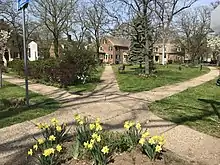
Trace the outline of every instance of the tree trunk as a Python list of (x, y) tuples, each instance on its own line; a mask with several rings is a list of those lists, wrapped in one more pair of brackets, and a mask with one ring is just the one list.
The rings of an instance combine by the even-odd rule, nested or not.
[[(3, 87), (2, 69), (0, 68), (0, 88), (2, 88)], [(0, 66), (1, 67), (1, 66)]]
[(59, 56), (59, 42), (57, 38), (54, 38), (54, 49), (55, 57), (58, 58)]
[(147, 55), (145, 55), (145, 74), (149, 75), (150, 73), (149, 60), (149, 56)]
[(162, 49), (162, 65), (165, 65), (165, 37), (163, 36)]

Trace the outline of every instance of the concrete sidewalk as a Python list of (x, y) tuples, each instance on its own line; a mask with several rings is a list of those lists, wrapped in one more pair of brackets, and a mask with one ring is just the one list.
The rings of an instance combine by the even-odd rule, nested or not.
[[(33, 123), (49, 121), (53, 117), (58, 118), (61, 122), (65, 122), (70, 125), (74, 125), (73, 120), (73, 113), (80, 113), (89, 116), (93, 118), (97, 117), (101, 118), (105, 127), (114, 130), (122, 130), (124, 121), (129, 120), (134, 120), (139, 121), (149, 128), (152, 134), (164, 133), (167, 142), (165, 147), (182, 156), (194, 161), (200, 161), (209, 165), (220, 165), (220, 139), (201, 133), (184, 126), (175, 124), (164, 120), (151, 113), (147, 108), (147, 104), (157, 100), (160, 100), (185, 90), (190, 87), (196, 86), (213, 79), (218, 75), (218, 71), (214, 68), (209, 68), (212, 70), (209, 73), (194, 79), (184, 82), (157, 88), (150, 91), (141, 92), (133, 94), (125, 93), (120, 92), (111, 66), (106, 66), (105, 70), (101, 78), (102, 82), (96, 89), (95, 91), (83, 96), (73, 95), (60, 89), (40, 84), (31, 83), (29, 89), (35, 92), (43, 94), (62, 102), (62, 107), (57, 111), (49, 115), (30, 121), (25, 122), (0, 129), (0, 164), (13, 162), (17, 157), (19, 152), (27, 147), (31, 142), (32, 136), (39, 134), (38, 130), (34, 127)], [(12, 77), (4, 76), (4, 79), (9, 82), (23, 86), (24, 80)]]

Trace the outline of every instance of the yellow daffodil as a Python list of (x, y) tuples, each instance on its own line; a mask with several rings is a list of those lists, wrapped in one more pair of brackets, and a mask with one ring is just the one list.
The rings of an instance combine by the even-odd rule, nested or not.
[(127, 130), (131, 129), (130, 128), (129, 120), (128, 122), (127, 120), (124, 124), (124, 128)]
[(142, 138), (147, 138), (149, 135), (150, 137), (150, 135), (149, 131), (147, 131), (142, 134)]
[(137, 130), (141, 130), (141, 124), (138, 122), (136, 125)]
[(74, 117), (75, 120), (77, 121), (81, 120), (81, 116), (79, 114), (75, 114)]
[(79, 123), (81, 125), (85, 124), (84, 123), (83, 120), (80, 120)]
[(54, 154), (55, 150), (56, 149), (50, 148), (45, 150), (44, 149), (43, 155), (46, 157), (52, 155), (50, 154)]
[(99, 136), (98, 135), (97, 133), (93, 133), (92, 136), (93, 139), (95, 139)]
[(54, 135), (50, 135), (49, 137), (49, 141), (55, 141), (56, 137)]
[(108, 146), (104, 146), (101, 151), (102, 152), (105, 154), (108, 154), (109, 153), (109, 149)]
[(54, 125), (58, 124), (58, 120), (56, 118), (52, 118), (54, 119), (51, 119), (51, 123)]
[(33, 150), (31, 148), (28, 152), (28, 155), (32, 156), (33, 154)]
[(85, 148), (88, 148), (89, 142), (87, 141), (88, 142), (84, 142), (84, 144), (83, 144)]
[(93, 147), (93, 144), (91, 143), (89, 143), (87, 147), (90, 151)]
[(159, 145), (163, 146), (164, 145), (166, 141), (165, 140), (164, 135), (162, 135), (158, 137), (158, 141)]
[(33, 149), (37, 150), (38, 149), (38, 145), (36, 143), (33, 147)]
[(158, 144), (155, 148), (156, 153), (157, 152), (161, 152), (162, 151), (162, 147), (159, 145)]
[(100, 118), (97, 118), (95, 122), (96, 123), (100, 123)]
[(44, 129), (48, 129), (49, 127), (50, 126), (46, 123), (44, 123)]
[(102, 130), (102, 126), (98, 123), (96, 123), (96, 131), (101, 131)]
[(43, 129), (43, 124), (42, 123), (38, 123), (37, 126), (39, 129)]
[(97, 142), (100, 142), (101, 140), (101, 136), (99, 135), (96, 139)]
[(45, 140), (41, 138), (37, 140), (39, 144), (43, 144)]
[(135, 125), (136, 124), (132, 121), (130, 121), (129, 126), (131, 127)]
[(139, 140), (139, 144), (141, 144), (143, 146), (145, 142), (145, 140), (146, 139), (142, 138)]
[(95, 128), (95, 124), (89, 124), (90, 130), (94, 130)]
[(56, 130), (57, 132), (61, 132), (62, 130), (61, 126), (56, 126)]
[(148, 141), (151, 145), (155, 144), (155, 141), (153, 137), (151, 137)]
[(56, 147), (56, 149), (59, 153), (62, 149), (62, 146), (58, 144)]
[(95, 142), (94, 138), (93, 140), (92, 138), (90, 141), (90, 144), (94, 144)]

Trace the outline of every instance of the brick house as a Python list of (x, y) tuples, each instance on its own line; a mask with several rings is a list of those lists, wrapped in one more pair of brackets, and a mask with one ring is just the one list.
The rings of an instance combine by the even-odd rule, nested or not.
[(129, 47), (130, 45), (130, 41), (127, 39), (123, 38), (119, 38), (110, 36), (105, 36), (107, 37), (103, 37), (100, 41), (100, 58), (102, 59), (104, 63), (115, 64), (123, 63), (127, 63)]
[[(173, 42), (169, 41), (166, 43), (165, 50), (165, 63), (170, 62), (168, 63), (177, 62), (184, 61), (184, 57), (185, 53), (184, 49), (179, 46)], [(163, 51), (162, 47), (162, 43), (156, 43), (154, 46), (153, 52), (154, 50), (154, 56), (153, 58), (155, 63), (157, 63), (161, 64), (162, 62), (162, 51)]]

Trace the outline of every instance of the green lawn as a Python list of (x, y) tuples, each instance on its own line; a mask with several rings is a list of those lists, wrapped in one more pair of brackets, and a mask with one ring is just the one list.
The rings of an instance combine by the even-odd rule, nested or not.
[(16, 108), (7, 106), (9, 105), (3, 105), (2, 99), (23, 98), (24, 98), (25, 94), (25, 89), (15, 85), (5, 82), (3, 88), (0, 88), (0, 128), (1, 128), (15, 124), (43, 116), (53, 112), (59, 108), (59, 103), (54, 100), (38, 94), (31, 92), (30, 93), (30, 107), (24, 106), (26, 105), (21, 105)]
[(69, 86), (65, 89), (68, 89), (66, 90), (72, 93), (90, 92), (94, 90), (98, 84), (99, 82), (100, 84), (100, 78), (104, 70), (104, 67), (99, 66), (91, 75), (91, 77), (90, 81), (84, 84), (79, 84), (71, 86)]
[(178, 94), (172, 96), (167, 98), (160, 101), (153, 102), (150, 106), (150, 110), (159, 116), (165, 119), (169, 120), (178, 124), (182, 124), (187, 125), (196, 130), (209, 134), (213, 136), (220, 137), (220, 87), (215, 84), (217, 80), (214, 80), (197, 87), (191, 88)]
[(199, 68), (183, 67), (182, 66), (182, 70), (179, 70), (179, 65), (171, 65), (167, 66), (157, 65), (157, 71), (156, 76), (147, 77), (143, 77), (139, 76), (140, 70), (138, 65), (130, 66), (126, 66), (125, 72), (120, 74), (118, 72), (118, 66), (120, 65), (115, 65), (113, 66), (112, 66), (116, 76), (119, 86), (120, 90), (126, 92), (137, 92), (150, 90), (154, 88), (183, 81), (199, 76), (203, 74), (208, 73), (209, 69), (207, 67), (203, 67), (203, 69), (201, 72)]

